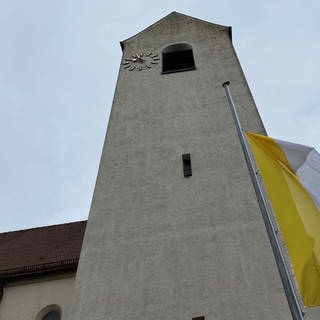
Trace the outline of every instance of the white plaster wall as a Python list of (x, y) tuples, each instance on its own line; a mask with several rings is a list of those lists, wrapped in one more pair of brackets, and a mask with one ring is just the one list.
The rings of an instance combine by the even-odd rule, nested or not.
[[(162, 75), (161, 62), (148, 70), (131, 72), (121, 67), (107, 133), (79, 264), (70, 320), (134, 320), (190, 320), (194, 317), (203, 315), (208, 320), (289, 320), (291, 316), (265, 228), (243, 155), (222, 84), (228, 79), (243, 129), (260, 133), (265, 132), (230, 39), (229, 29), (210, 24), (176, 14), (172, 14), (124, 43), (124, 59), (143, 49), (152, 48), (160, 57), (163, 49), (172, 43), (189, 43), (193, 48), (196, 70)], [(187, 180), (183, 175), (181, 154), (191, 153), (193, 176)]]
[(38, 320), (37, 317), (40, 311), (48, 305), (56, 304), (60, 306), (62, 310), (62, 320), (66, 320), (68, 316), (71, 299), (74, 287), (74, 273), (69, 273), (62, 276), (60, 275), (38, 277), (31, 280), (17, 281), (8, 283), (4, 288), (4, 294), (0, 304), (0, 320)]

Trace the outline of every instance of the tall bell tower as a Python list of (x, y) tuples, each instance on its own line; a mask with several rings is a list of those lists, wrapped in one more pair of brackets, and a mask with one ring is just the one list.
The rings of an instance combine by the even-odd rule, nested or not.
[(265, 133), (264, 129), (232, 44), (231, 28), (202, 21), (179, 13), (173, 12), (138, 34), (121, 43), (123, 52), (119, 75), (79, 265), (70, 320), (163, 320), (290, 319), (291, 316), (279, 275), (222, 85), (226, 81), (230, 81), (234, 98), (243, 128), (259, 133)]

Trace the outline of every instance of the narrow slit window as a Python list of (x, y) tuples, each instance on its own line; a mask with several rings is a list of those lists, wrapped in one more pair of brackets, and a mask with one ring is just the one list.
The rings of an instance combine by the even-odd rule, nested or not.
[(193, 317), (192, 320), (205, 320), (205, 317), (203, 316), (199, 316), (197, 317)]
[(163, 50), (162, 55), (162, 74), (177, 72), (182, 71), (195, 70), (195, 64), (193, 55), (193, 51), (191, 46), (187, 44), (175, 44), (167, 47)]
[(190, 154), (184, 154), (182, 155), (183, 169), (184, 177), (188, 177), (192, 176), (191, 158)]

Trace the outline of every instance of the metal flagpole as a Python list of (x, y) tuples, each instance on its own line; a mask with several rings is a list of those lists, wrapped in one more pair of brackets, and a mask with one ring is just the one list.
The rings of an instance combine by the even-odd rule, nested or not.
[(291, 312), (292, 316), (294, 320), (302, 320), (304, 316), (298, 299), (288, 270), (286, 265), (279, 241), (274, 228), (269, 210), (266, 203), (262, 190), (248, 147), (246, 140), (243, 133), (237, 113), (236, 108), (231, 95), (229, 87), (229, 80), (223, 84), (236, 128), (251, 178), (258, 201), (259, 205), (266, 228), (273, 251), (283, 285)]

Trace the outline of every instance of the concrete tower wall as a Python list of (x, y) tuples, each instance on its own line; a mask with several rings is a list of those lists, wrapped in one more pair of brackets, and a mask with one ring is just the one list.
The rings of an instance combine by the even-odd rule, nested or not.
[[(160, 55), (165, 46), (175, 43), (187, 43), (193, 47), (196, 70), (161, 75), (161, 63), (143, 71), (128, 71), (121, 67), (93, 199), (79, 266), (71, 315), (72, 320), (132, 319), (147, 320), (187, 320), (202, 315), (211, 320), (226, 319), (291, 319), (290, 314), (276, 265), (251, 183), (222, 85), (228, 79), (231, 83), (231, 88), (243, 128), (264, 134), (264, 129), (232, 45), (229, 28), (211, 24), (176, 13), (172, 13), (141, 33), (124, 42), (124, 58), (146, 48), (151, 48)], [(190, 152), (193, 176), (184, 178), (181, 156)]]

